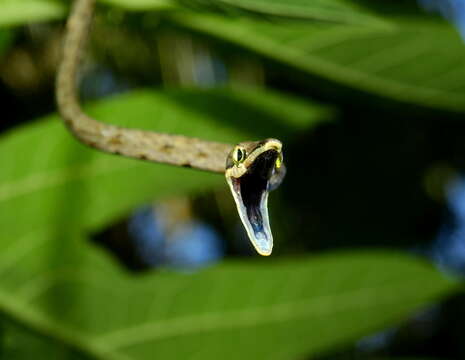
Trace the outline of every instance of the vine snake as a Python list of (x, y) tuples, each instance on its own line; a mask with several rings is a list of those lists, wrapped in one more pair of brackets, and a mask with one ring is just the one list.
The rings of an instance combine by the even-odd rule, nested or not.
[(93, 119), (84, 113), (79, 102), (77, 87), (78, 70), (91, 22), (95, 0), (75, 0), (67, 23), (62, 55), (56, 81), (56, 94), (58, 109), (67, 127), (78, 140), (101, 151), (139, 159), (220, 173), (224, 173), (237, 207), (239, 215), (251, 242), (259, 254), (266, 256), (272, 254), (273, 238), (270, 228), (267, 205), (268, 193), (280, 184), (285, 174), (281, 141), (274, 139), (243, 142), (235, 146), (229, 144), (207, 141), (191, 137), (125, 128), (103, 123)]

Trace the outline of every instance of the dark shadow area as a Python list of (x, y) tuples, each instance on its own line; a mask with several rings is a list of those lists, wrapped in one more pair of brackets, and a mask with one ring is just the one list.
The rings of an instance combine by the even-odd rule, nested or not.
[(91, 236), (93, 242), (107, 251), (128, 270), (137, 273), (152, 269), (149, 265), (145, 263), (138, 253), (135, 246), (133, 239), (131, 239), (128, 229), (128, 219), (122, 219), (122, 220)]

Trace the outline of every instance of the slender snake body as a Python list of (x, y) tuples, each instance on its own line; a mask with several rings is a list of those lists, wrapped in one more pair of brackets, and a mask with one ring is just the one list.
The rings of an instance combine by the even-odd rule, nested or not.
[(268, 216), (267, 202), (269, 191), (277, 187), (281, 182), (285, 173), (282, 156), (282, 143), (277, 139), (243, 142), (235, 146), (228, 144), (202, 140), (196, 138), (120, 127), (96, 121), (84, 113), (80, 105), (77, 90), (78, 69), (91, 22), (95, 0), (76, 0), (69, 17), (63, 47), (62, 59), (58, 71), (56, 83), (56, 96), (59, 111), (67, 127), (78, 140), (99, 150), (128, 157), (225, 174), (226, 179), (235, 201), (242, 222), (253, 245), (261, 255), (271, 255), (273, 241)]
[(225, 160), (234, 145), (208, 141), (180, 135), (175, 135), (124, 128), (99, 122), (91, 118), (83, 112), (78, 100), (77, 89), (77, 75), (80, 61), (90, 25), (95, 0), (79, 0), (74, 3), (74, 7), (68, 20), (66, 35), (63, 46), (62, 60), (58, 70), (56, 83), (58, 108), (63, 119), (70, 130), (80, 141), (96, 149), (129, 157), (180, 166), (221, 173), (225, 172)]

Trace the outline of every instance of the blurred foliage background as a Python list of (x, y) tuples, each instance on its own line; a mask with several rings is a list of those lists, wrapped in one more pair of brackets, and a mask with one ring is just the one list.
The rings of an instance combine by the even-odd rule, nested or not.
[(259, 258), (248, 243), (223, 176), (121, 158), (91, 150), (76, 142), (55, 115), (54, 80), (69, 2), (57, 0), (0, 0), (0, 249), (0, 357), (6, 359), (197, 359), (437, 360), (465, 358), (465, 300), (460, 280), (465, 272), (465, 46), (459, 31), (465, 29), (465, 6), (461, 0), (424, 0), (417, 3), (405, 0), (99, 0), (81, 76), (81, 94), (89, 114), (108, 123), (230, 142), (276, 137), (284, 141), (288, 174), (282, 186), (270, 196), (270, 213), (276, 248), (271, 258)]

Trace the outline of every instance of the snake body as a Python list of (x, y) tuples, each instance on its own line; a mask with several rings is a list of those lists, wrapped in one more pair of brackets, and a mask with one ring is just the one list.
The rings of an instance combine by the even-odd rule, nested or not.
[(96, 0), (76, 0), (67, 23), (67, 28), (63, 46), (62, 59), (58, 71), (56, 83), (56, 96), (59, 111), (67, 126), (77, 139), (90, 146), (103, 151), (134, 158), (221, 173), (225, 171), (225, 160), (234, 145), (202, 140), (197, 138), (125, 128), (99, 122), (91, 118), (83, 112), (78, 100), (77, 89), (77, 77), (79, 66), (91, 21)]
[(128, 157), (225, 174), (239, 213), (240, 218), (255, 249), (262, 255), (271, 255), (273, 241), (267, 211), (268, 192), (280, 185), (285, 173), (282, 157), (282, 143), (277, 139), (243, 142), (235, 146), (228, 144), (202, 140), (197, 138), (120, 127), (100, 122), (86, 115), (81, 108), (77, 92), (78, 70), (91, 22), (95, 0), (75, 0), (69, 17), (63, 47), (62, 59), (58, 71), (56, 83), (56, 96), (59, 111), (67, 127), (79, 141), (99, 150)]

